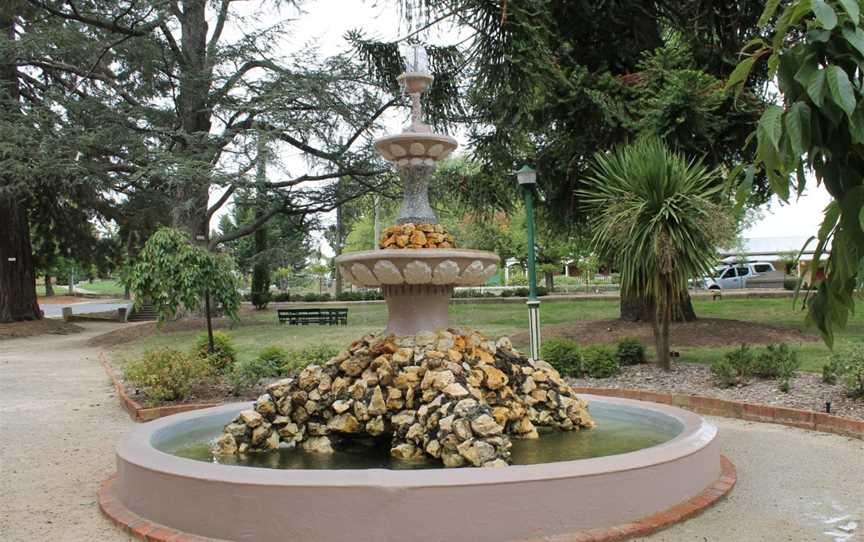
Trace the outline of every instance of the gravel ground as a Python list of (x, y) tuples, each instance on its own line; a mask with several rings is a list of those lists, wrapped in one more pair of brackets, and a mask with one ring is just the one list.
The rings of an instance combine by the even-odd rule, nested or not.
[(70, 335), (48, 335), (0, 341), (0, 435), (0, 489), (0, 539), (8, 541), (117, 541), (129, 539), (100, 515), (96, 501), (99, 484), (115, 470), (114, 447), (121, 434), (133, 426), (131, 420), (119, 406), (114, 391), (97, 358), (98, 349), (84, 345), (88, 338), (115, 328), (122, 324), (108, 323), (82, 323), (83, 332)]
[(615, 377), (604, 379), (581, 378), (568, 380), (575, 386), (581, 387), (642, 389), (670, 393), (701, 395), (742, 402), (780, 406), (824, 412), (826, 402), (831, 401), (831, 414), (864, 420), (864, 399), (854, 399), (846, 396), (842, 386), (823, 384), (820, 375), (801, 372), (793, 379), (790, 393), (783, 393), (778, 388), (778, 381), (752, 378), (747, 385), (730, 388), (719, 388), (714, 385), (709, 366), (691, 363), (673, 363), (672, 371), (666, 372), (652, 364), (622, 367), (622, 372)]
[[(98, 348), (85, 345), (89, 338), (120, 325), (111, 323), (85, 323), (83, 333), (65, 336), (51, 335), (27, 339), (13, 339), (0, 343), (0, 435), (0, 487), (0, 537), (5, 541), (126, 541), (130, 539), (102, 517), (95, 502), (99, 483), (114, 471), (113, 445), (133, 424), (119, 406), (113, 390), (98, 361)], [(848, 542), (864, 539), (864, 441), (779, 426), (718, 418), (710, 419), (719, 426), (722, 449), (738, 467), (739, 483), (730, 496), (702, 515), (643, 540), (654, 542), (749, 541), (827, 541)]]

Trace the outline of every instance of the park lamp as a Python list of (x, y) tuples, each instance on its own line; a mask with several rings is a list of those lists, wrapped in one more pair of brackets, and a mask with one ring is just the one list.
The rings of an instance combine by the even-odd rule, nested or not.
[(526, 303), (529, 309), (529, 351), (531, 360), (540, 360), (540, 331), (539, 308), (540, 302), (537, 295), (536, 276), (533, 205), (533, 194), (536, 183), (536, 171), (525, 164), (521, 169), (515, 172), (518, 183), (523, 189), (526, 213), (529, 295)]
[(521, 169), (516, 172), (516, 175), (519, 185), (528, 188), (532, 188), (536, 183), (536, 170), (525, 164)]

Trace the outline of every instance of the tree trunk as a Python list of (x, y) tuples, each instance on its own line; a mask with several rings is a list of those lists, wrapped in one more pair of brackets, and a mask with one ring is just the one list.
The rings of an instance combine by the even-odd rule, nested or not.
[(548, 292), (552, 292), (554, 288), (554, 272), (545, 272), (544, 274), (545, 286)]
[(37, 302), (35, 276), (29, 230), (29, 224), (23, 208), (11, 195), (0, 193), (0, 246), (0, 322), (5, 323), (26, 320), (41, 320), (41, 313)]
[[(19, 195), (15, 193), (13, 189), (0, 192), (0, 322), (9, 322), (41, 319), (41, 312), (37, 301), (34, 266), (27, 213)], [(7, 121), (22, 120), (17, 104), (19, 98), (18, 75), (15, 65), (15, 2), (0, 2), (0, 37), (7, 55), (0, 60), (0, 110)], [(2, 179), (2, 184), (11, 186), (11, 179)]]
[(172, 225), (188, 234), (193, 243), (206, 247), (209, 236), (209, 222), (207, 216), (209, 197), (211, 161), (214, 155), (214, 150), (208, 141), (211, 124), (211, 110), (207, 103), (212, 82), (212, 70), (208, 63), (206, 46), (208, 27), (206, 20), (207, 0), (182, 0), (183, 16), (181, 26), (181, 48), (185, 59), (179, 80), (179, 93), (176, 101), (182, 130), (185, 136), (181, 153), (191, 161), (196, 162), (202, 175), (183, 180), (176, 191), (177, 205), (173, 208)]
[(55, 294), (52, 282), (51, 280), (52, 278), (50, 274), (46, 273), (44, 277), (45, 297), (53, 297)]
[[(651, 322), (654, 318), (655, 308), (643, 299), (632, 297), (626, 297), (622, 295), (620, 299), (620, 319), (629, 322)], [(697, 319), (689, 294), (688, 293), (682, 301), (671, 309), (671, 320), (677, 322), (691, 322)]]

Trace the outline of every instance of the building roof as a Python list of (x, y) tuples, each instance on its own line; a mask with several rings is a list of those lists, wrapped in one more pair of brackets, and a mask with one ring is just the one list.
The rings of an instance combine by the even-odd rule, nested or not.
[[(797, 254), (806, 244), (809, 237), (805, 236), (781, 236), (779, 237), (752, 237), (743, 239), (743, 247), (737, 250), (726, 248), (721, 248), (720, 251), (721, 256), (754, 255), (777, 255), (783, 253), (793, 252)], [(815, 246), (815, 242), (811, 242), (807, 247), (806, 254), (811, 254)]]

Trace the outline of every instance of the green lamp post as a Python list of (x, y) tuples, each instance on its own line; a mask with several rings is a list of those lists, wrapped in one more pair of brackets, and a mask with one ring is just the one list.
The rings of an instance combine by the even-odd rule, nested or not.
[(529, 356), (531, 360), (540, 360), (540, 329), (539, 308), (540, 302), (537, 295), (536, 277), (533, 205), (533, 195), (536, 182), (536, 171), (526, 165), (516, 172), (517, 181), (523, 190), (526, 212), (528, 256), (528, 267), (529, 297), (527, 303), (529, 310)]

